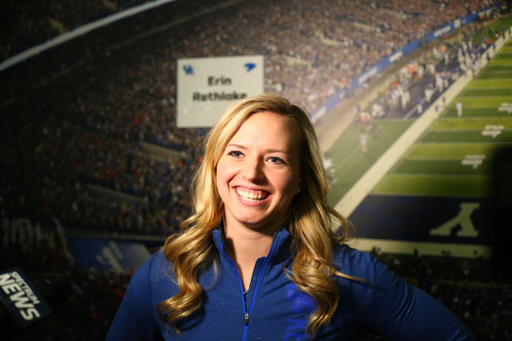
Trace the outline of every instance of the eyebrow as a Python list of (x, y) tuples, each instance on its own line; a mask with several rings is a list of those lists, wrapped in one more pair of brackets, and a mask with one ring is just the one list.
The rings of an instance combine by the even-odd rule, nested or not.
[(227, 148), (228, 147), (236, 147), (242, 149), (246, 149), (248, 148), (242, 145), (236, 144), (229, 144), (225, 147)]
[[(268, 153), (276, 153), (276, 152), (285, 154), (290, 157), (291, 155), (288, 153), (282, 150), (278, 149), (268, 149), (264, 151)], [(249, 149), (245, 146), (237, 144), (229, 144), (225, 147), (235, 147), (241, 149), (246, 150)]]

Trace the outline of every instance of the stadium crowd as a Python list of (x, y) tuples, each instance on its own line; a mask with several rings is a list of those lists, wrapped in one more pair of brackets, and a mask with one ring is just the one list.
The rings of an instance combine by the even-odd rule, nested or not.
[[(150, 1), (141, 0), (101, 1), (97, 2), (85, 1), (70, 1), (54, 0), (44, 6), (35, 1), (25, 1), (21, 4), (13, 1), (4, 1), (1, 5), (2, 23), (0, 51), (0, 58), (5, 59), (54, 37), (93, 21), (126, 9)], [(493, 4), (491, 0), (480, 1), (474, 0), (467, 2), (458, 0), (446, 1), (408, 1), (408, 8), (404, 8), (403, 3), (396, 0), (390, 0), (382, 2), (375, 2), (367, 0), (360, 2), (361, 6), (354, 6), (354, 2), (350, 0), (344, 0), (338, 6), (346, 10), (329, 13), (333, 19), (338, 20), (347, 19), (351, 21), (358, 22), (386, 31), (387, 39), (403, 39), (400, 35), (390, 36), (398, 31), (406, 33), (410, 39), (416, 39), (451, 20), (461, 17), (466, 14), (486, 8)], [(306, 6), (305, 11), (311, 16), (324, 16), (326, 7), (330, 12), (336, 6), (328, 7), (323, 3), (319, 3), (316, 9), (320, 9), (319, 13)], [(425, 17), (430, 20), (420, 22), (420, 27), (408, 25), (408, 21), (415, 16)], [(402, 46), (404, 41), (398, 41), (398, 46)]]
[[(242, 2), (182, 23), (180, 27), (157, 39), (141, 42), (137, 50), (114, 58), (117, 65), (107, 77), (93, 74), (77, 82), (95, 86), (62, 93), (26, 115), (21, 133), (14, 123), (6, 121), (6, 142), (0, 147), (5, 157), (0, 193), (4, 207), (10, 216), (40, 217), (48, 214), (59, 218), (64, 226), (90, 230), (168, 235), (176, 230), (190, 208), (188, 190), (192, 175), (200, 160), (202, 139), (206, 129), (177, 129), (176, 124), (176, 60), (185, 57), (261, 54), (265, 56), (265, 90), (278, 92), (312, 111), (344, 85), (343, 81), (352, 79), (398, 47), (418, 38), (419, 31), (413, 29), (416, 23), (427, 24), (429, 30), (437, 26), (440, 19), (447, 20), (490, 4), (486, 2), (447, 1), (442, 3), (413, 0), (409, 11), (400, 10), (396, 1), (386, 1), (376, 5), (370, 1), (356, 3), (345, 0), (313, 2), (266, 0), (252, 3)], [(149, 142), (177, 151), (181, 157), (161, 159), (141, 149), (139, 141)], [(135, 200), (110, 201), (91, 191), (90, 184), (135, 196)], [(385, 28), (371, 25), (387, 22)], [(255, 16), (263, 19), (254, 21)]]

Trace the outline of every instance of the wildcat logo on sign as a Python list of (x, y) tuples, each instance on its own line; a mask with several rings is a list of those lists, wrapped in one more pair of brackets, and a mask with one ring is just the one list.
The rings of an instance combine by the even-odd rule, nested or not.
[(264, 93), (263, 77), (264, 73), (264, 56), (239, 56), (234, 57), (199, 58), (178, 60), (177, 77), (177, 126), (181, 128), (204, 127), (210, 127), (214, 125), (229, 105), (243, 98)]

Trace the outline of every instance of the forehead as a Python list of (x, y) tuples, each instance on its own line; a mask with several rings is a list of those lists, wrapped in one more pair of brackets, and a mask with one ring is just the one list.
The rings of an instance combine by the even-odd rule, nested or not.
[(301, 134), (296, 122), (281, 114), (278, 114), (268, 111), (251, 114), (240, 127), (228, 143), (233, 143), (244, 142), (248, 144), (265, 146), (274, 145), (278, 145), (286, 149), (291, 152), (299, 149), (300, 146)]

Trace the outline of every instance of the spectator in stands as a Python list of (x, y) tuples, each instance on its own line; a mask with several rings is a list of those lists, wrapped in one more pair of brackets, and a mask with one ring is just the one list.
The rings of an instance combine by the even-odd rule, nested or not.
[(397, 271), (397, 267), (400, 265), (400, 261), (394, 254), (390, 254), (386, 257), (385, 262), (386, 264), (391, 271), (395, 272)]
[[(209, 135), (204, 160), (195, 179), (195, 210), (193, 215), (183, 223), (184, 232), (169, 237), (164, 248), (136, 272), (109, 332), (107, 340), (146, 339), (160, 339), (164, 332), (169, 339), (204, 339), (206, 329), (209, 338), (225, 338), (227, 333), (238, 335), (249, 333), (266, 340), (287, 338), (293, 335), (354, 339), (365, 329), (370, 329), (390, 338), (425, 340), (442, 339), (475, 340), (466, 326), (436, 300), (398, 278), (385, 266), (369, 256), (343, 244), (351, 230), (349, 223), (327, 203), (328, 188), (315, 131), (305, 112), (278, 95), (259, 95), (240, 101), (228, 109)], [(342, 223), (343, 233), (338, 237), (331, 228), (331, 215)]]

